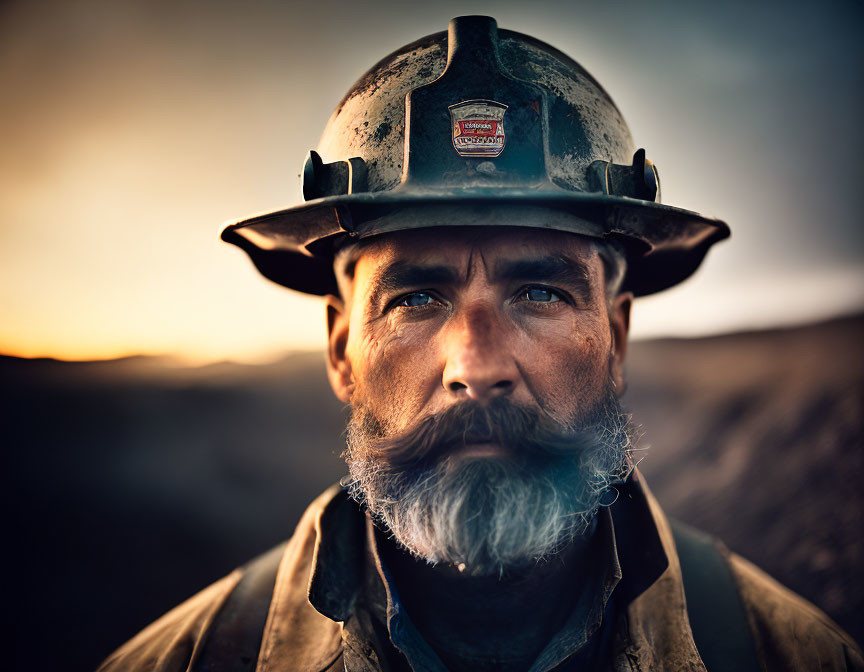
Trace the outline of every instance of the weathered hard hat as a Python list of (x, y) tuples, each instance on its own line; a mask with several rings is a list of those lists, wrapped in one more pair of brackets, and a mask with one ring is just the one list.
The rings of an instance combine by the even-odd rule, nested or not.
[(338, 292), (332, 266), (333, 253), (343, 242), (406, 229), (459, 225), (527, 226), (558, 229), (596, 238), (618, 239), (629, 257), (624, 286), (639, 296), (659, 291), (687, 279), (697, 268), (712, 244), (730, 235), (726, 223), (660, 203), (659, 174), (642, 149), (636, 152), (623, 117), (606, 92), (581, 66), (555, 48), (526, 35), (498, 28), (493, 18), (470, 16), (452, 19), (448, 32), (429, 35), (386, 56), (356, 83), (336, 108), (324, 131), (318, 150), (309, 153), (302, 173), (304, 204), (228, 224), (221, 237), (245, 250), (262, 274), (281, 285), (318, 295)]

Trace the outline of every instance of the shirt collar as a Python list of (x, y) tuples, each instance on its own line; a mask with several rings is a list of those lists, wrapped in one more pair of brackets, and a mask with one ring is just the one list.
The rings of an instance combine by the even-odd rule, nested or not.
[(615, 528), (609, 508), (602, 508), (598, 513), (594, 539), (599, 557), (599, 562), (589, 569), (591, 575), (563, 626), (553, 637), (547, 646), (542, 650), (529, 672), (536, 672), (552, 669), (564, 660), (583, 648), (600, 628), (611, 596), (622, 577), (622, 571), (616, 546)]

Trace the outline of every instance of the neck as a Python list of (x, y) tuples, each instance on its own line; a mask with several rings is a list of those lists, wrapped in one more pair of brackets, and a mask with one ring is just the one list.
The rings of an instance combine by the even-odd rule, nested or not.
[(377, 542), (383, 558), (391, 573), (401, 600), (415, 627), (451, 670), (480, 669), (483, 661), (496, 670), (527, 669), (545, 646), (563, 625), (584, 586), (584, 577), (590, 576), (589, 565), (595, 556), (591, 541), (579, 540), (548, 560), (537, 563), (524, 570), (498, 576), (471, 576), (450, 565), (431, 566), (399, 548), (382, 534), (377, 534)]

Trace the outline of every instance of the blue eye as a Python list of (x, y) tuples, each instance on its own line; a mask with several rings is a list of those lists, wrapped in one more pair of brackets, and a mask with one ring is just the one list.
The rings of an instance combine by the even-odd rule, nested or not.
[(428, 293), (424, 292), (415, 292), (400, 299), (396, 305), (410, 307), (418, 307), (430, 304), (433, 300), (432, 296)]
[(542, 302), (551, 303), (560, 301), (560, 297), (554, 292), (551, 289), (543, 287), (530, 287), (523, 291), (522, 295), (526, 300), (534, 302)]

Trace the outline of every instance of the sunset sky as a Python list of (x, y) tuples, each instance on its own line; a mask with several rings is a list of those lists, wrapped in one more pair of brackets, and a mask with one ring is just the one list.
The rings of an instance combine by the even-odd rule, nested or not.
[(253, 212), (287, 206), (300, 200), (298, 175), (306, 151), (314, 146), (332, 109), (351, 84), (381, 56), (423, 35), (445, 29), (451, 16), (476, 13), (493, 15), (501, 27), (527, 32), (565, 51), (588, 69), (610, 93), (662, 176), (664, 202), (724, 218), (732, 226), (733, 239), (716, 246), (697, 275), (678, 289), (636, 302), (633, 336), (702, 334), (809, 321), (864, 308), (864, 234), (860, 212), (864, 167), (864, 4), (855, 1), (799, 2), (472, 2), (255, 2), (152, 0), (57, 0), (0, 4), (0, 354), (81, 359), (140, 354), (174, 354), (194, 363), (218, 360), (263, 361), (283, 351), (323, 347), (323, 304), (260, 279), (242, 252), (218, 240), (221, 223)]

